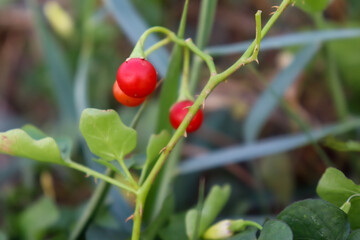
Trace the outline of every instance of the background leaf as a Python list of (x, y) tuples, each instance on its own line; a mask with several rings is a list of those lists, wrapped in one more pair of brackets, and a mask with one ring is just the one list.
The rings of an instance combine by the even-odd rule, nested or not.
[(38, 239), (44, 239), (44, 234), (47, 229), (54, 224), (55, 224), (59, 217), (59, 213), (57, 208), (55, 204), (54, 204), (52, 200), (46, 197), (42, 197), (36, 202), (32, 205), (27, 208), (20, 216), (19, 221), (19, 225), (24, 233), (25, 239), (33, 240)]
[(136, 131), (123, 124), (118, 114), (113, 110), (84, 109), (80, 119), (80, 130), (84, 137), (91, 151), (96, 155), (105, 160), (112, 160), (122, 158), (136, 147)]
[(257, 137), (261, 129), (265, 122), (268, 118), (270, 114), (279, 103), (279, 99), (273, 96), (276, 94), (276, 96), (283, 96), (285, 92), (296, 79), (301, 72), (316, 53), (319, 49), (319, 44), (313, 44), (306, 47), (296, 55), (294, 59), (288, 67), (281, 71), (278, 75), (261, 95), (252, 108), (245, 121), (244, 126), (244, 134), (245, 140), (249, 142), (254, 141)]
[[(309, 144), (311, 141), (307, 134), (296, 134), (280, 137), (274, 137), (262, 140), (255, 143), (250, 143), (250, 144), (234, 146), (215, 151), (196, 157), (191, 158), (179, 164), (179, 174), (186, 174), (210, 169), (226, 165), (232, 163), (251, 161), (257, 158), (277, 153), (288, 151)], [(309, 131), (313, 140), (318, 140), (328, 135), (334, 135), (346, 132), (352, 129), (357, 128), (360, 124), (359, 120), (352, 120), (345, 122), (324, 127), (321, 129)]]
[(158, 134), (154, 134), (150, 137), (149, 142), (147, 148), (147, 162), (148, 160), (150, 164), (154, 162), (152, 161), (155, 161), (159, 155), (161, 150), (166, 146), (169, 141), (171, 136), (170, 135), (166, 130), (163, 130), (162, 132)]
[[(199, 229), (198, 234), (200, 236), (205, 232), (207, 228), (211, 225), (223, 208), (227, 202), (230, 196), (231, 191), (230, 186), (227, 185), (223, 187), (217, 186), (213, 187), (208, 195), (205, 200), (201, 212)], [(198, 212), (195, 208), (187, 212), (186, 217), (186, 232), (189, 237), (192, 237), (195, 229), (196, 224), (195, 224), (198, 217)]]
[(49, 137), (43, 138), (36, 140), (30, 137), (24, 130), (20, 129), (8, 130), (10, 131), (0, 133), (0, 153), (21, 157), (33, 159), (39, 161), (60, 164), (64, 164), (65, 160), (62, 158), (61, 153), (54, 139)]
[(337, 207), (330, 203), (323, 200), (317, 200), (309, 199), (294, 203), (282, 211), (277, 218), (285, 222), (291, 229), (295, 240), (305, 239), (328, 240), (346, 240), (350, 232), (349, 225), (347, 221), (347, 217), (345, 213)]
[(337, 151), (346, 151), (344, 152), (351, 151), (360, 151), (360, 143), (355, 141), (341, 141), (331, 136), (329, 137), (327, 137), (324, 142), (324, 145)]
[(291, 240), (293, 239), (293, 235), (291, 230), (289, 226), (285, 223), (281, 221), (277, 220), (271, 220), (266, 222), (263, 228), (259, 237), (259, 240), (275, 240), (273, 239), (280, 240)]
[[(342, 172), (334, 168), (328, 168), (321, 178), (318, 184), (317, 188), (317, 192), (320, 197), (325, 200), (339, 207), (343, 205), (347, 200), (351, 196), (355, 194), (360, 194), (360, 186), (355, 184), (352, 180), (348, 179)], [(351, 207), (348, 214), (349, 221), (351, 225), (352, 229), (360, 228), (360, 197), (354, 197), (351, 201)]]
[[(313, 44), (317, 44), (323, 42), (336, 40), (341, 39), (360, 38), (360, 28), (354, 28), (352, 29), (341, 29), (321, 30), (301, 32), (288, 34), (277, 36), (265, 37), (261, 42), (261, 52), (268, 51), (266, 50), (282, 49), (286, 47), (299, 46)], [(242, 42), (223, 45), (213, 46), (206, 47), (206, 51), (213, 56), (218, 56), (238, 54), (245, 51), (251, 45), (252, 41), (246, 41)], [(351, 44), (346, 44), (346, 41), (336, 41), (338, 42), (331, 43), (331, 45), (336, 44), (342, 46), (337, 48), (338, 55), (344, 55), (344, 45), (347, 45), (347, 49), (351, 47)], [(341, 59), (340, 63), (343, 63), (343, 59), (346, 63), (349, 62), (353, 67), (357, 61), (351, 61), (347, 59), (336, 58), (339, 60)], [(355, 54), (353, 53), (354, 57), (350, 58), (360, 58)], [(358, 48), (357, 44), (352, 46)], [(353, 39), (354, 42), (358, 41), (357, 39)], [(353, 77), (355, 77), (351, 74), (348, 74)]]
[(312, 13), (319, 12), (325, 10), (328, 5), (330, 2), (330, 0), (295, 0), (296, 6), (297, 6), (306, 11)]
[(356, 240), (360, 239), (360, 230), (355, 230), (357, 231), (354, 231), (350, 234), (348, 239), (346, 240)]

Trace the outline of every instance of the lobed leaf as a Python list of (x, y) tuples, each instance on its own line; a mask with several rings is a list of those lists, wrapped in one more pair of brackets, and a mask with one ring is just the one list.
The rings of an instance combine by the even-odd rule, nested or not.
[(136, 144), (136, 130), (126, 126), (121, 120), (118, 114), (113, 110), (101, 110), (88, 108), (83, 111), (80, 120), (80, 130), (86, 141), (92, 153), (93, 153), (102, 159), (110, 161), (116, 159), (121, 159), (135, 148)]
[(15, 156), (33, 159), (39, 161), (60, 164), (65, 164), (65, 159), (62, 157), (61, 152), (57, 144), (54, 139), (49, 137), (45, 137), (42, 135), (37, 135), (36, 137), (37, 139), (32, 138), (28, 133), (21, 129), (15, 129), (5, 132), (0, 132), (0, 153)]

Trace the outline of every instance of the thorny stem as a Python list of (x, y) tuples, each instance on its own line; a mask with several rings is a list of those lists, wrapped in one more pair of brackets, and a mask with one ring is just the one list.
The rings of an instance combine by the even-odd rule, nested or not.
[(210, 72), (210, 76), (209, 80), (193, 104), (189, 109), (188, 113), (170, 140), (146, 179), (137, 191), (136, 206), (135, 212), (133, 218), (134, 222), (133, 229), (132, 240), (137, 240), (140, 238), (140, 234), (142, 213), (142, 208), (152, 185), (155, 180), (157, 175), (164, 164), (167, 158), (181, 137), (183, 137), (187, 127), (192, 119), (214, 88), (221, 82), (226, 80), (227, 78), (241, 67), (253, 61), (257, 61), (257, 56), (259, 51), (261, 39), (263, 38), (280, 15), (289, 5), (292, 0), (284, 0), (277, 10), (265, 26), (263, 30), (261, 30), (261, 11), (258, 11), (255, 16), (256, 22), (256, 39), (242, 56), (242, 57), (226, 70), (218, 75), (215, 66), (211, 56), (203, 52), (197, 47), (193, 43), (190, 38), (187, 40), (179, 39), (174, 33), (167, 29), (162, 27), (154, 27), (149, 29), (142, 35), (137, 44), (143, 47), (145, 41), (148, 35), (154, 32), (159, 32), (163, 33), (174, 42), (191, 50), (206, 62)]
[(136, 194), (136, 190), (110, 177), (93, 170), (87, 167), (72, 161), (68, 162), (70, 163), (66, 163), (66, 166), (77, 170), (85, 173), (96, 178), (101, 179), (109, 183), (127, 191), (131, 192)]

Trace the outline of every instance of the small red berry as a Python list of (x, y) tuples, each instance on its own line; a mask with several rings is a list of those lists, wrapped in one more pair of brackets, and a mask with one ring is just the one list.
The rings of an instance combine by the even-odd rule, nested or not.
[[(174, 129), (177, 129), (180, 125), (187, 114), (189, 110), (189, 109), (193, 104), (193, 102), (189, 100), (185, 100), (185, 101), (178, 102), (173, 105), (170, 110), (170, 122)], [(190, 133), (195, 131), (200, 128), (201, 125), (203, 121), (203, 113), (201, 109), (199, 109), (197, 113), (195, 115), (186, 129), (186, 132)]]
[(117, 101), (122, 104), (129, 107), (133, 107), (138, 106), (143, 103), (146, 98), (135, 98), (127, 96), (119, 87), (117, 83), (117, 81), (116, 80), (113, 86), (113, 94)]
[(127, 95), (131, 97), (138, 98), (142, 98), (147, 96), (153, 92), (156, 86), (157, 80), (157, 74), (155, 69), (151, 63), (144, 59), (140, 58), (132, 58), (122, 63), (118, 70), (117, 75), (117, 82), (121, 90)]

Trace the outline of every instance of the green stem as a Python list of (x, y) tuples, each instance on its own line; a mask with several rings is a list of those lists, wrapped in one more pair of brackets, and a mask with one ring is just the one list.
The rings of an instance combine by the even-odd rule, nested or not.
[(132, 176), (129, 170), (125, 164), (124, 159), (123, 157), (119, 157), (117, 160), (123, 170), (124, 171), (127, 178), (136, 190), (140, 187), (138, 185)]
[[(184, 41), (178, 38), (170, 31), (161, 27), (154, 27), (143, 34), (142, 39), (146, 39), (147, 35), (153, 32), (161, 32), (166, 34), (177, 44), (187, 47), (202, 58), (208, 65), (210, 72), (210, 79), (194, 103), (189, 109), (188, 113), (185, 117), (180, 125), (173, 135), (165, 149), (160, 156), (146, 179), (138, 191), (137, 202), (145, 203), (146, 198), (156, 177), (161, 169), (170, 153), (174, 148), (176, 144), (185, 133), (188, 125), (199, 109), (204, 103), (206, 99), (215, 87), (222, 81), (226, 80), (227, 77), (233, 73), (239, 68), (252, 61), (256, 61), (259, 50), (261, 38), (266, 34), (269, 29), (274, 23), (279, 16), (289, 4), (291, 0), (284, 0), (276, 13), (272, 17), (267, 25), (267, 30), (261, 32), (261, 11), (256, 12), (256, 38), (254, 42), (239, 60), (227, 70), (220, 74), (217, 74), (212, 58), (209, 55), (205, 54), (193, 44), (191, 40)], [(139, 219), (140, 223), (136, 223), (135, 226), (139, 224), (141, 225), (141, 219)], [(133, 240), (139, 239), (133, 237)]]
[[(276, 21), (283, 12), (290, 4), (293, 0), (284, 0), (278, 8), (277, 10), (272, 16), (266, 24), (261, 31), (261, 35), (260, 39), (255, 39), (251, 45), (249, 47), (244, 53), (240, 59), (236, 62), (229, 68), (220, 74), (218, 75), (221, 75), (221, 78), (225, 79), (233, 73), (240, 67), (244, 65), (243, 64), (251, 55), (256, 49), (256, 45), (258, 45), (258, 41), (264, 38), (265, 36)], [(257, 24), (257, 29), (259, 29), (258, 26), (258, 22), (260, 22), (258, 19)]]
[[(195, 42), (199, 49), (203, 50), (206, 45), (207, 45), (210, 35), (213, 24), (217, 3), (217, 0), (202, 0), (201, 2), (197, 33)], [(198, 84), (200, 72), (202, 66), (202, 62), (198, 55), (194, 55), (192, 59), (192, 68), (190, 79), (190, 92), (193, 94)]]
[[(211, 56), (203, 52), (193, 43), (191, 39), (187, 39), (185, 40), (181, 38), (178, 38), (176, 34), (168, 29), (164, 27), (163, 27), (158, 26), (147, 29), (140, 38), (134, 49), (134, 52), (136, 48), (138, 53), (139, 49), (143, 49), (144, 43), (148, 36), (153, 33), (158, 32), (165, 34), (172, 41), (177, 44), (181, 46), (189, 48), (192, 51), (196, 54), (202, 59), (204, 60), (208, 67), (210, 72), (210, 76), (216, 74), (216, 68)], [(132, 55), (129, 57), (133, 57)]]
[[(103, 181), (96, 186), (94, 193), (82, 214), (73, 231), (72, 232), (70, 240), (75, 240), (80, 238), (84, 233), (86, 229), (91, 222), (95, 215), (97, 211), (102, 205), (108, 192), (110, 187), (111, 182)], [(130, 125), (131, 128), (136, 128), (136, 127), (141, 115), (145, 109), (149, 100), (147, 98), (144, 103), (143, 103), (133, 119), (132, 123)], [(115, 174), (115, 172), (108, 168), (106, 172), (106, 177), (107, 177), (112, 179)]]
[(193, 98), (189, 90), (189, 83), (188, 85), (189, 78), (189, 74), (190, 56), (189, 50), (188, 48), (184, 48), (184, 56), (183, 71), (180, 89), (180, 92), (178, 100), (179, 101), (187, 100), (188, 99), (193, 101)]
[(142, 197), (142, 195), (138, 194), (136, 200), (136, 205), (134, 214), (133, 219), (133, 228), (131, 240), (138, 240), (140, 239), (142, 216), (143, 208), (145, 201), (146, 198)]
[(96, 178), (101, 179), (109, 183), (127, 191), (131, 192), (136, 194), (137, 193), (135, 189), (128, 186), (106, 175), (102, 174), (87, 167), (72, 161), (66, 163), (66, 166), (77, 170), (85, 173)]
[(145, 57), (146, 57), (156, 50), (166, 45), (171, 42), (171, 39), (167, 37), (156, 43), (150, 47), (145, 51)]

